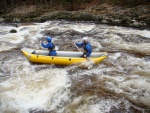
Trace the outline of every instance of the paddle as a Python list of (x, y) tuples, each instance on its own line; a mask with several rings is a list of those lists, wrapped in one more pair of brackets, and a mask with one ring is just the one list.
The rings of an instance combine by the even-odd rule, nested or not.
[(82, 52), (80, 48), (79, 50), (79, 48), (74, 42), (75, 47), (81, 52)]

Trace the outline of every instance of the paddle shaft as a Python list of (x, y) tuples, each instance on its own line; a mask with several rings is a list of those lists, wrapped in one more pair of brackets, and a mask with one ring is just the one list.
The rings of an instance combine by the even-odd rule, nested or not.
[[(79, 48), (74, 42), (75, 47), (81, 52), (82, 52), (80, 48), (79, 50)], [(87, 60), (91, 62), (92, 62), (90, 58), (88, 57), (86, 57)]]
[(79, 50), (79, 48), (74, 42), (75, 47), (81, 52), (82, 52), (80, 48)]

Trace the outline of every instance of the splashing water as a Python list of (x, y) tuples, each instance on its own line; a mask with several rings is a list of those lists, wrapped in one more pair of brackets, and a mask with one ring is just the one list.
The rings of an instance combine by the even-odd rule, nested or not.
[[(19, 27), (14, 27), (9, 25), (0, 24), (0, 66), (1, 64), (0, 73), (0, 112), (4, 113), (8, 112), (23, 113), (45, 112), (68, 113), (113, 113), (117, 112), (122, 113), (128, 112), (132, 113), (136, 112), (143, 113), (150, 113), (150, 34), (150, 30), (142, 30), (113, 26), (100, 25), (92, 23), (60, 21), (49, 21), (44, 23), (33, 23), (30, 25), (24, 25), (20, 23)], [(59, 50), (63, 50), (70, 51), (68, 50), (79, 51), (69, 42), (76, 42), (81, 40), (83, 36), (88, 36), (94, 51), (103, 51), (108, 52), (108, 56), (104, 61), (97, 65), (93, 65), (92, 61), (88, 61), (75, 65), (65, 66), (61, 66), (41, 64), (32, 64), (21, 54), (20, 48), (27, 47), (38, 49), (43, 49), (40, 44), (41, 40), (43, 42), (48, 35), (52, 37), (55, 44)], [(15, 29), (18, 33), (9, 33), (10, 29)]]

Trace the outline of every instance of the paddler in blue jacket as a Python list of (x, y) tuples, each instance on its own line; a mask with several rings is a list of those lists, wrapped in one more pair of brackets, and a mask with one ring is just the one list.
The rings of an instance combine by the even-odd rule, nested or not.
[(56, 56), (57, 55), (56, 52), (54, 43), (52, 42), (52, 38), (48, 36), (47, 38), (46, 36), (46, 41), (47, 39), (48, 44), (44, 44), (42, 41), (41, 45), (45, 48), (48, 48), (49, 50), (49, 54), (48, 55), (52, 56)]
[(84, 49), (84, 52), (82, 56), (81, 57), (85, 58), (90, 57), (90, 55), (92, 52), (92, 47), (90, 43), (88, 41), (88, 37), (83, 37), (82, 41), (78, 43), (76, 43), (76, 46), (81, 47), (85, 48)]

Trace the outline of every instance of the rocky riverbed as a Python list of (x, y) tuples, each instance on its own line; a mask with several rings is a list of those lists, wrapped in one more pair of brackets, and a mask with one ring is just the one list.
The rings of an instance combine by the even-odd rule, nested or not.
[(105, 3), (101, 4), (95, 4), (80, 10), (68, 11), (67, 9), (55, 8), (47, 8), (31, 6), (30, 7), (26, 6), (17, 7), (17, 8), (6, 14), (1, 15), (0, 18), (0, 22), (25, 22), (44, 22), (48, 20), (60, 20), (79, 21), (93, 21), (97, 23), (104, 24), (114, 25), (121, 26), (127, 26), (131, 27), (144, 28), (149, 29), (150, 27), (150, 2), (145, 4), (136, 6), (134, 7), (129, 7), (114, 5), (109, 4)]

